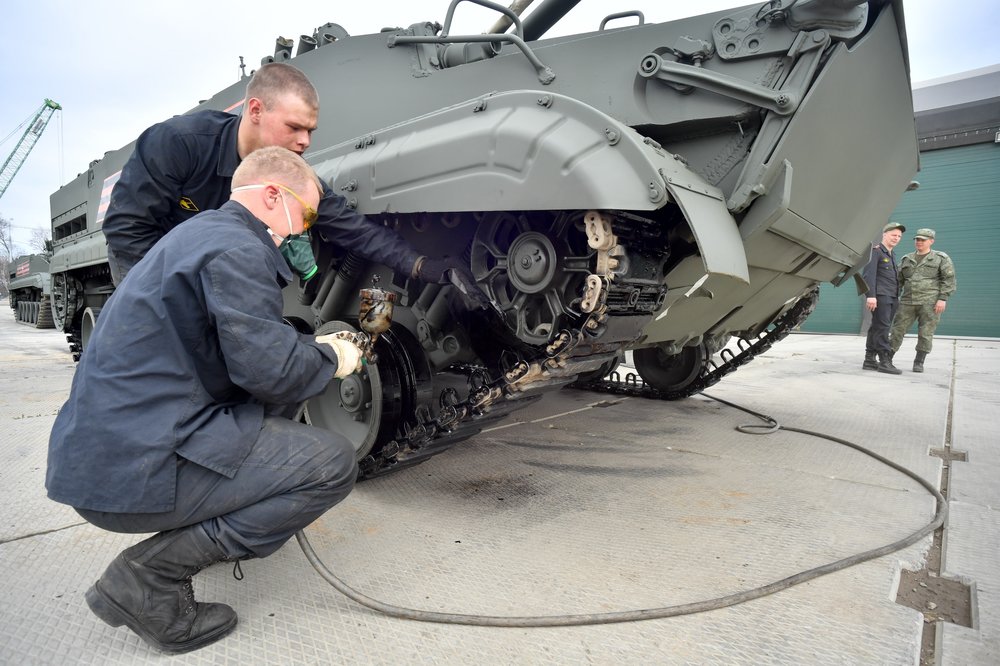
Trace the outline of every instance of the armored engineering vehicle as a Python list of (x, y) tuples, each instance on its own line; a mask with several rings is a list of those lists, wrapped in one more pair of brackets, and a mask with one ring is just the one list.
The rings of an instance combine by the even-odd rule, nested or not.
[(10, 263), (9, 302), (17, 322), (41, 329), (49, 329), (54, 328), (51, 309), (50, 292), (49, 258), (47, 254), (22, 255)]
[[(422, 460), (548, 392), (575, 382), (598, 381), (631, 349), (647, 395), (674, 399), (700, 390), (770, 345), (806, 316), (815, 303), (818, 283), (847, 281), (868, 259), (872, 242), (918, 168), (902, 6), (899, 0), (777, 0), (665, 23), (648, 22), (640, 12), (613, 13), (590, 32), (543, 40), (542, 36), (577, 2), (544, 0), (522, 21), (505, 7), (481, 0), (453, 0), (442, 19), (355, 37), (333, 22), (294, 42), (280, 37), (267, 61), (288, 61), (309, 75), (321, 94), (321, 117), (306, 160), (352, 207), (405, 236), (423, 255), (459, 257), (495, 306), (482, 312), (459, 308), (456, 286), (419, 284), (313, 235), (321, 275), (286, 289), (286, 321), (304, 333), (326, 333), (358, 326), (359, 291), (376, 280), (397, 296), (392, 326), (376, 343), (379, 362), (306, 403), (302, 418), (350, 437), (366, 477)], [(110, 153), (52, 196), (54, 314), (78, 354), (112, 289), (100, 227), (113, 184), (133, 146)], [(469, 3), (491, 8), (513, 25), (507, 33), (454, 35), (452, 18)], [(246, 80), (220, 92), (197, 108), (239, 109)]]

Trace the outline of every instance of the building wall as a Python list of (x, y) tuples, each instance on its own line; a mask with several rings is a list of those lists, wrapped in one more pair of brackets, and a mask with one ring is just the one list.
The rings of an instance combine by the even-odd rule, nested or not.
[(840, 333), (857, 334), (862, 331), (863, 317), (863, 300), (857, 293), (854, 281), (850, 280), (837, 287), (827, 283), (821, 284), (818, 304), (815, 310), (800, 328), (802, 331), (821, 333)]
[[(914, 250), (913, 235), (917, 228), (928, 227), (936, 229), (937, 237), (933, 249), (948, 253), (955, 263), (958, 288), (941, 320), (937, 333), (946, 335), (1000, 337), (1000, 276), (997, 267), (1000, 256), (1000, 143), (978, 143), (921, 153), (921, 167), (917, 179), (920, 183), (919, 189), (905, 193), (890, 219), (906, 226), (907, 230), (896, 251), (898, 257)], [(821, 288), (819, 306), (802, 328), (807, 331), (833, 333), (859, 333), (862, 327), (862, 298), (858, 295), (852, 280), (837, 288), (825, 283)]]

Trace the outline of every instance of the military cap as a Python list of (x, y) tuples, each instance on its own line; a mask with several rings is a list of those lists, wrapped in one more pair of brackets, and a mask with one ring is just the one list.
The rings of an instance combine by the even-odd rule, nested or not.
[(895, 222), (888, 222), (883, 228), (883, 234), (891, 230), (898, 229), (902, 232), (905, 232), (906, 230), (905, 226), (899, 223)]
[(915, 237), (916, 238), (934, 239), (936, 234), (934, 230), (929, 228), (922, 228), (917, 230)]

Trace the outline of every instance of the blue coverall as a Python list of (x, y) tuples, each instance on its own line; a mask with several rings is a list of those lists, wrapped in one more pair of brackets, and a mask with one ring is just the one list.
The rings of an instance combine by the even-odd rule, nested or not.
[(50, 498), (76, 508), (88, 521), (113, 532), (161, 532), (199, 522), (230, 558), (267, 555), (349, 493), (357, 475), (353, 445), (339, 435), (265, 413), (268, 405), (297, 403), (324, 391), (338, 365), (332, 349), (282, 322), (282, 289), (293, 277), (262, 222), (239, 203), (231, 201), (166, 234), (131, 271), (106, 304), (73, 379), (70, 396), (56, 418), (50, 438), (46, 487)]
[[(150, 127), (139, 138), (112, 191), (108, 210), (102, 225), (108, 244), (108, 259), (115, 285), (171, 229), (203, 211), (218, 208), (229, 200), (232, 176), (240, 161), (237, 149), (237, 134), (241, 116), (219, 111), (203, 111), (174, 117)], [(318, 208), (319, 216), (312, 229), (329, 242), (409, 276), (419, 254), (390, 228), (372, 222), (347, 206), (347, 202), (324, 183), (324, 192)]]

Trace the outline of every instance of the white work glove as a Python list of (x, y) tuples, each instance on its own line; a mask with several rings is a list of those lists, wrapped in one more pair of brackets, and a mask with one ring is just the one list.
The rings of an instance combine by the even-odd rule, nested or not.
[[(315, 337), (317, 342), (330, 346), (335, 352), (337, 359), (337, 369), (334, 376), (341, 379), (362, 370), (362, 350), (351, 341), (342, 337), (343, 333), (334, 333)], [(348, 331), (347, 335), (351, 335)]]

